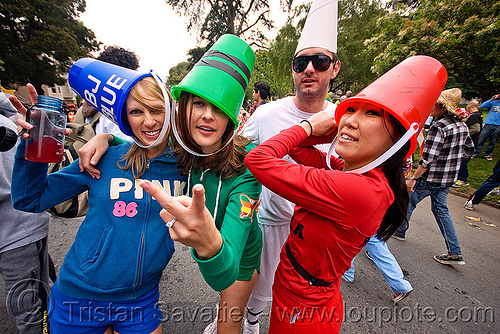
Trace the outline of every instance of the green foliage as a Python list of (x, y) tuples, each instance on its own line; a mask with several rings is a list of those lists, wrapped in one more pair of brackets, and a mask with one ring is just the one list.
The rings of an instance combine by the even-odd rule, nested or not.
[(85, 10), (85, 0), (3, 0), (0, 6), (0, 23), (2, 30), (0, 37), (0, 58), (4, 63), (5, 71), (0, 73), (2, 84), (8, 86), (21, 85), (31, 82), (41, 92), (41, 85), (63, 84), (66, 80), (60, 76), (68, 72), (70, 65), (77, 59), (84, 56), (90, 51), (98, 50), (98, 45), (93, 32), (85, 27), (82, 22), (77, 20), (79, 14)]
[(170, 88), (175, 85), (180, 83), (181, 81), (187, 74), (193, 66), (190, 62), (182, 62), (173, 67), (169, 70), (169, 75), (167, 81), (167, 87)]
[(407, 57), (417, 54), (423, 54), (431, 56), (441, 61), (448, 71), (449, 79), (448, 87), (455, 86), (463, 89), (466, 96), (470, 98), (478, 95), (484, 98), (489, 98), (500, 89), (500, 2), (493, 0), (422, 0), (413, 10), (400, 5), (399, 9), (378, 21), (378, 27), (383, 30), (367, 43), (370, 50), (379, 53), (372, 68), (379, 76)]
[(370, 70), (374, 59), (377, 53), (371, 50), (367, 50), (364, 44), (365, 40), (369, 39), (381, 29), (377, 27), (377, 21), (387, 13), (383, 7), (381, 1), (359, 0), (339, 0), (339, 16), (338, 53), (338, 57), (341, 62), (341, 68), (336, 80), (345, 84), (343, 91), (351, 90), (354, 92), (358, 92), (376, 79), (377, 75)]
[(257, 81), (261, 80), (266, 82), (270, 85), (271, 91), (271, 95), (275, 98), (279, 98), (284, 96), (288, 93), (293, 92), (293, 82), (290, 75), (283, 80), (277, 78), (275, 70), (276, 69), (269, 57), (269, 51), (265, 50), (260, 50), (256, 52), (256, 59), (251, 77), (245, 96), (245, 100), (252, 100), (253, 84)]
[(209, 50), (212, 45), (212, 44), (207, 45), (209, 46), (203, 47), (197, 47), (189, 50), (188, 53), (188, 60), (191, 64), (191, 67), (195, 65), (203, 56), (206, 51)]
[(294, 55), (295, 51), (305, 20), (310, 5), (300, 5), (294, 9), (286, 24), (280, 30), (275, 39), (271, 44), (268, 50), (261, 50), (256, 53), (256, 62), (252, 76), (251, 82), (252, 86), (247, 89), (247, 96), (251, 97), (253, 85), (253, 82), (260, 80), (268, 82), (271, 88), (271, 94), (276, 98), (280, 98), (290, 93), (294, 93), (294, 88), (291, 65), (291, 59)]

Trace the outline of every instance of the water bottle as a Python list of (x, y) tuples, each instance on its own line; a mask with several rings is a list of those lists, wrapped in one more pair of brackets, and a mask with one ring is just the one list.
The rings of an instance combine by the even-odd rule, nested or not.
[(27, 111), (26, 120), (34, 127), (28, 131), (29, 137), (26, 142), (25, 158), (30, 161), (50, 163), (54, 163), (62, 161), (63, 156), (66, 122), (66, 116), (62, 109), (63, 101), (57, 98), (40, 95), (35, 105)]

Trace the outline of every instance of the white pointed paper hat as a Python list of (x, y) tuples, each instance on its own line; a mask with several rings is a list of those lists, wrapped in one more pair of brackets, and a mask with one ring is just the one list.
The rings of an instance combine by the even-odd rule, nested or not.
[(311, 7), (309, 12), (296, 49), (295, 55), (300, 51), (307, 48), (318, 47), (324, 48), (333, 53), (337, 53), (337, 35), (338, 13), (338, 0), (313, 0)]

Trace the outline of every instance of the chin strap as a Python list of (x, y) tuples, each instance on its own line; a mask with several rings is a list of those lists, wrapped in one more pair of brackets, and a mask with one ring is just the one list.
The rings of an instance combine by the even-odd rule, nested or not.
[(215, 154), (219, 152), (232, 142), (233, 139), (237, 133), (238, 132), (234, 131), (232, 136), (228, 139), (226, 143), (222, 145), (219, 149), (214, 152), (210, 153), (205, 153), (197, 152), (189, 148), (182, 140), (178, 132), (178, 129), (176, 125), (176, 114), (177, 112), (174, 108), (171, 114), (170, 121), (172, 125), (173, 134), (179, 144), (189, 153), (195, 156), (202, 157), (207, 157)]
[[(419, 127), (418, 123), (414, 122), (403, 136), (390, 148), (376, 159), (366, 165), (353, 170), (345, 171), (347, 173), (355, 173), (362, 174), (367, 172), (377, 167), (386, 161), (405, 145), (408, 140), (419, 131)], [(337, 142), (337, 135), (332, 142), (330, 147), (326, 158), (326, 162), (329, 168), (332, 169), (330, 164), (331, 156), (339, 157), (335, 150)]]
[(158, 146), (163, 140), (167, 132), (169, 126), (169, 122), (170, 116), (173, 112), (172, 112), (175, 108), (175, 100), (172, 98), (171, 104), (169, 104), (169, 96), (163, 84), (158, 76), (151, 70), (150, 72), (153, 77), (157, 82), (162, 92), (164, 98), (165, 104), (165, 117), (161, 131), (157, 139), (151, 144), (147, 146), (141, 143), (138, 139), (134, 137), (134, 140), (137, 145), (142, 148), (152, 148)]

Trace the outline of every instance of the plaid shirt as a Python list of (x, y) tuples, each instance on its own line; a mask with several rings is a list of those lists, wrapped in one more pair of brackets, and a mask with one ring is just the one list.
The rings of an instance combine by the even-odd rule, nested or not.
[(434, 121), (430, 128), (423, 146), (423, 153), (419, 163), (423, 167), (429, 169), (421, 176), (426, 180), (443, 188), (449, 187), (456, 181), (462, 160), (468, 158), (474, 151), (474, 146), (466, 125), (456, 117), (445, 114)]

